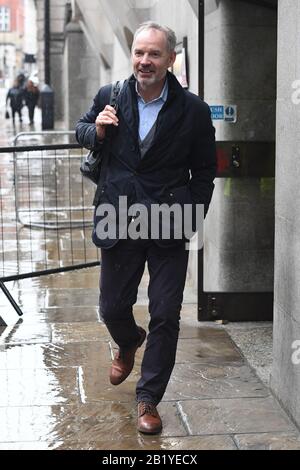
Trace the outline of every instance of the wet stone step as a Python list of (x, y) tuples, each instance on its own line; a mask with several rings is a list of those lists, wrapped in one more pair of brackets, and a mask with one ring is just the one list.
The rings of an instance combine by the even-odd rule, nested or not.
[(259, 434), (249, 434), (237, 435), (233, 437), (237, 445), (240, 450), (300, 450), (300, 438), (298, 433), (263, 433)]
[(217, 398), (257, 397), (265, 397), (270, 394), (269, 390), (263, 386), (252, 370), (247, 366), (231, 366), (225, 365), (219, 366), (215, 365), (193, 364), (176, 364), (174, 369), (163, 400), (185, 400), (194, 399)]
[(243, 362), (243, 358), (237, 349), (233, 344), (226, 332), (221, 330), (216, 330), (212, 328), (201, 328), (197, 339), (179, 339), (176, 360), (176, 364), (185, 363), (226, 363)]
[(185, 417), (187, 426), (191, 435), (224, 434), (251, 433), (273, 432), (275, 431), (288, 432), (294, 432), (295, 428), (281, 409), (273, 397), (267, 397), (265, 398), (247, 398), (199, 400), (196, 407), (194, 401), (181, 401), (179, 404)]

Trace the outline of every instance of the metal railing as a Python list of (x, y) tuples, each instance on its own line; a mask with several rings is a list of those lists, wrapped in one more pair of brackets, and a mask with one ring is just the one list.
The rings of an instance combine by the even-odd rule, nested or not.
[(91, 228), (93, 217), (93, 208), (91, 204), (95, 188), (91, 182), (81, 176), (79, 166), (84, 150), (77, 144), (64, 143), (59, 145), (28, 145), (0, 148), (0, 287), (18, 314), (22, 314), (20, 307), (15, 302), (4, 284), (5, 282), (99, 265), (99, 253), (91, 240)]

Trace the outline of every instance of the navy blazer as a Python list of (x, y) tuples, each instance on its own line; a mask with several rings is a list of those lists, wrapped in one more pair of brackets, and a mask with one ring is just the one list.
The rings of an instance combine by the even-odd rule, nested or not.
[[(130, 77), (125, 83), (118, 100), (118, 109), (119, 127), (109, 128), (110, 142), (102, 144), (98, 142), (95, 122), (98, 115), (109, 101), (111, 86), (101, 87), (89, 112), (78, 121), (76, 128), (76, 140), (85, 148), (103, 151), (105, 145), (109, 145), (109, 157), (101, 175), (94, 201), (95, 206), (105, 203), (112, 203), (118, 212), (119, 196), (127, 196), (128, 204), (141, 203), (149, 207), (154, 203), (181, 204), (203, 204), (207, 213), (214, 187), (213, 181), (216, 175), (216, 161), (215, 130), (212, 124), (210, 107), (194, 94), (183, 89), (173, 74), (168, 72), (167, 76), (169, 88), (168, 97), (158, 116), (155, 136), (150, 147), (142, 160), (138, 141), (139, 117), (134, 75)], [(98, 241), (94, 231), (93, 241), (100, 247), (108, 248), (117, 242), (119, 238)], [(157, 240), (158, 245), (170, 244), (165, 240)]]

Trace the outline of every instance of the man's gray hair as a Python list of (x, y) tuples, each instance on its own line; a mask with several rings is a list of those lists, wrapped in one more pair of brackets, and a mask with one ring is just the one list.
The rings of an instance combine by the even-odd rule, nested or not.
[(149, 21), (142, 23), (134, 34), (133, 45), (133, 47), (137, 36), (143, 31), (154, 29), (162, 32), (166, 35), (168, 51), (172, 53), (175, 49), (177, 42), (177, 40), (175, 32), (169, 28), (152, 21)]

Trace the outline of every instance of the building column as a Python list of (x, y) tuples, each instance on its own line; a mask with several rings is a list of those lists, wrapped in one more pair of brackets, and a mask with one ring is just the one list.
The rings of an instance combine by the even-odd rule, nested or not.
[(271, 386), (273, 390), (285, 409), (300, 426), (300, 255), (300, 186), (299, 182), (300, 166), (299, 128), (300, 118), (300, 3), (293, 0), (279, 0), (278, 45), (277, 123), (276, 155), (275, 254), (275, 292), (274, 315), (273, 367), (271, 375)]
[[(205, 100), (211, 105), (237, 105), (237, 122), (214, 121), (217, 141), (240, 142), (275, 142), (276, 68), (276, 34), (277, 20), (276, 11), (256, 5), (230, 0), (222, 0), (214, 3), (214, 7), (206, 10), (205, 25), (206, 30), (205, 43)], [(216, 180), (216, 186), (210, 210), (206, 221), (205, 240), (205, 264), (204, 283), (205, 291), (242, 293), (247, 292), (273, 292), (274, 190), (274, 178), (246, 178), (224, 178)]]
[(100, 64), (99, 59), (91, 48), (81, 28), (77, 22), (70, 22), (66, 28), (66, 34), (64, 56), (64, 85), (65, 107), (65, 119), (66, 127), (71, 130), (75, 127), (76, 123), (81, 116), (91, 107), (92, 101), (99, 88), (100, 78)]

